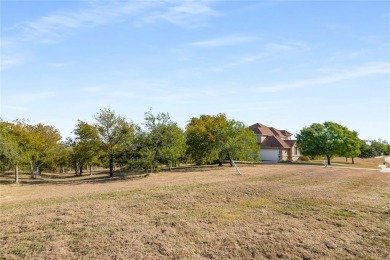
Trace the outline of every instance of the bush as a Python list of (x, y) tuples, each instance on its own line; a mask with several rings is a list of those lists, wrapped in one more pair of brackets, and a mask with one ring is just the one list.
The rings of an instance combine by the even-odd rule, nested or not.
[(310, 160), (311, 159), (307, 156), (300, 156), (298, 160), (299, 161), (306, 162)]

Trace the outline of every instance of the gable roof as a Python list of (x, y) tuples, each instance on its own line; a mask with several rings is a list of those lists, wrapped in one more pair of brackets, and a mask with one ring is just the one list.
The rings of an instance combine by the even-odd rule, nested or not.
[(292, 147), (296, 144), (297, 140), (284, 140), (284, 143), (285, 141), (288, 146), (289, 144), (289, 147)]
[(254, 133), (255, 131), (255, 134), (266, 135), (271, 136), (275, 134), (266, 126), (262, 124), (257, 123), (249, 127)]
[(279, 136), (284, 137), (286, 136), (284, 134), (283, 135), (281, 131), (273, 127), (269, 127), (269, 128), (275, 136)]
[(271, 136), (267, 136), (263, 142), (261, 143), (261, 147), (264, 148), (290, 148), (290, 146), (285, 141), (278, 137), (273, 135)]
[(262, 148), (290, 148), (294, 146), (296, 142), (296, 140), (283, 140), (284, 138), (292, 136), (292, 134), (286, 130), (279, 130), (273, 127), (268, 127), (262, 124), (258, 123), (254, 124), (249, 127), (255, 134), (260, 135), (266, 136), (265, 138), (260, 144)]
[(279, 130), (283, 135), (287, 137), (288, 136), (292, 136), (292, 133), (288, 132), (290, 131), (284, 130)]

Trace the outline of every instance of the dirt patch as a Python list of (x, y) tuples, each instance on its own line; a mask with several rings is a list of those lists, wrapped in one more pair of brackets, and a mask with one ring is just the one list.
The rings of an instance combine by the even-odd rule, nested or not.
[(304, 166), (278, 165), (241, 166), (242, 175), (237, 175), (234, 169), (227, 167), (198, 172), (159, 173), (140, 178), (119, 178), (106, 182), (61, 182), (37, 184), (1, 185), (0, 239), (2, 243), (0, 254), (4, 259), (135, 259), (225, 259), (229, 258), (260, 259), (324, 259), (388, 259), (390, 244), (390, 175), (371, 171)]

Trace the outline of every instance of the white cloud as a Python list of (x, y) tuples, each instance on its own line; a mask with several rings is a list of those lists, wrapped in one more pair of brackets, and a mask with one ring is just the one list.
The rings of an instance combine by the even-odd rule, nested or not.
[(27, 111), (28, 109), (27, 107), (17, 106), (2, 105), (1, 108), (4, 109), (12, 110), (21, 111)]
[(237, 45), (245, 43), (252, 41), (256, 39), (255, 37), (243, 36), (237, 36), (231, 35), (233, 36), (228, 36), (216, 38), (204, 41), (200, 41), (191, 43), (190, 45), (200, 47), (213, 47), (230, 46)]
[(253, 63), (271, 56), (279, 54), (293, 51), (297, 51), (306, 49), (308, 47), (304, 43), (296, 42), (289, 43), (291, 42), (281, 44), (279, 43), (272, 43), (272, 42), (264, 45), (261, 52), (248, 55), (244, 56), (237, 60), (211, 69), (213, 71), (222, 71), (226, 69), (235, 67), (248, 64)]
[(88, 8), (77, 10), (58, 11), (47, 15), (36, 20), (23, 23), (18, 26), (24, 32), (23, 39), (28, 40), (33, 39), (46, 42), (52, 42), (61, 38), (67, 30), (73, 30), (86, 27), (92, 27), (107, 24), (122, 22), (130, 19), (134, 22), (152, 22), (158, 20), (164, 20), (179, 25), (192, 25), (200, 17), (216, 15), (216, 12), (210, 7), (211, 1), (117, 1), (98, 2)]
[(290, 83), (284, 83), (267, 86), (262, 87), (258, 88), (258, 91), (263, 92), (274, 92), (281, 91), (287, 89), (301, 88), (309, 86), (314, 86), (330, 84), (335, 83), (346, 80), (364, 77), (372, 75), (385, 74), (390, 75), (390, 62), (378, 62), (376, 63), (370, 63), (360, 66), (322, 77), (307, 79), (302, 80)]
[(274, 43), (272, 42), (265, 45), (265, 50), (272, 53), (286, 51), (294, 50), (303, 49), (307, 48), (306, 44), (299, 42), (289, 42), (281, 44), (282, 43)]
[[(52, 44), (57, 42), (68, 36), (74, 31), (86, 28), (131, 21), (134, 24), (144, 24), (164, 20), (176, 25), (193, 27), (203, 22), (207, 17), (218, 14), (211, 7), (212, 1), (129, 1), (91, 1), (89, 6), (75, 10), (62, 10), (50, 13), (46, 15), (30, 21), (26, 21), (12, 26), (12, 30), (3, 30), (8, 32), (2, 35), (2, 41), (1, 50), (2, 54), (1, 69), (9, 68), (24, 62), (18, 56), (21, 50), (28, 48), (31, 43), (46, 44)], [(8, 53), (7, 58), (3, 53)]]
[(211, 1), (185, 1), (177, 2), (171, 1), (166, 3), (170, 3), (159, 10), (155, 10), (145, 16), (141, 21), (141, 23), (152, 23), (161, 20), (167, 21), (174, 24), (181, 26), (188, 27), (198, 27), (203, 24), (203, 19), (206, 17), (219, 15), (216, 11), (210, 7)]
[(120, 18), (138, 13), (151, 5), (150, 2), (136, 1), (138, 2), (120, 2), (113, 1), (109, 2), (104, 2), (104, 4), (94, 5), (85, 9), (66, 11), (58, 11), (42, 17), (36, 20), (23, 23), (18, 26), (24, 34), (20, 37), (24, 40), (28, 41), (32, 40), (49, 43), (54, 42), (62, 38), (68, 30), (74, 30), (86, 27), (92, 27), (100, 25), (118, 22)]
[(0, 42), (0, 71), (5, 70), (12, 67), (17, 65), (23, 63), (25, 59), (25, 54), (20, 51), (18, 51), (17, 45), (13, 44), (13, 42), (9, 40), (2, 38)]
[(16, 56), (9, 56), (2, 54), (0, 60), (0, 71), (3, 70), (5, 70), (12, 67), (22, 63), (23, 61), (23, 60)]

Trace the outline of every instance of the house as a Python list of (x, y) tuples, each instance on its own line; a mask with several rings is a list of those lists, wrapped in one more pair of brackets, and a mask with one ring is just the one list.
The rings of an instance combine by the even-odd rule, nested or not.
[(262, 161), (269, 161), (273, 162), (286, 161), (297, 161), (300, 156), (299, 150), (296, 144), (296, 140), (291, 140), (292, 134), (286, 130), (279, 130), (273, 127), (268, 127), (262, 124), (257, 123), (248, 127), (255, 133), (257, 137), (257, 141), (260, 147), (260, 157)]

